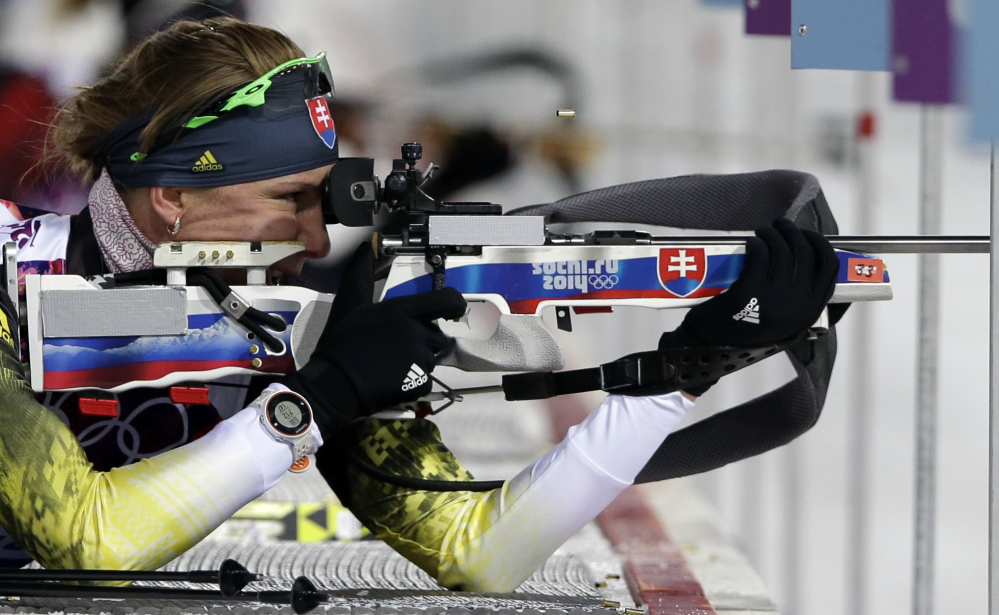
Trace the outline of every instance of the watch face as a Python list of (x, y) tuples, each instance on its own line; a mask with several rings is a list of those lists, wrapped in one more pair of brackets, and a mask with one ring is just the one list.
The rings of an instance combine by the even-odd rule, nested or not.
[(281, 392), (270, 397), (267, 402), (266, 411), (266, 417), (271, 426), (280, 433), (291, 436), (299, 435), (308, 430), (311, 425), (311, 412), (307, 403), (302, 397), (294, 393), (286, 392)]

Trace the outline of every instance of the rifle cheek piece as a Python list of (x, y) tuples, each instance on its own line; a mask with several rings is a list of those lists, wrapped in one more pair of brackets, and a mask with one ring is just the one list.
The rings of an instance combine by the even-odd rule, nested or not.
[(615, 394), (634, 396), (660, 395), (713, 382), (722, 377), (787, 349), (812, 336), (823, 335), (827, 330), (817, 329), (807, 331), (779, 343), (745, 348), (722, 346), (674, 348), (665, 350), (634, 353), (596, 367), (562, 372), (543, 372), (507, 375), (503, 377), (503, 388), (506, 400), (515, 401), (545, 399), (561, 395), (600, 390)]

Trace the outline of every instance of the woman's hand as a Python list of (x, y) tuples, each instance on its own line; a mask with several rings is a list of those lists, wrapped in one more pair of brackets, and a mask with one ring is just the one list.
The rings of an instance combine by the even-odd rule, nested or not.
[[(774, 221), (772, 227), (761, 227), (756, 230), (756, 236), (747, 240), (744, 266), (738, 278), (727, 291), (691, 308), (678, 329), (663, 334), (659, 343), (659, 349), (704, 346), (724, 346), (745, 347), (780, 342), (797, 334), (817, 321), (833, 293), (839, 268), (839, 260), (828, 240), (816, 232), (799, 229), (792, 221), (782, 218)], [(695, 395), (701, 395), (711, 385), (707, 385), (686, 391)]]
[[(782, 341), (813, 325), (819, 318), (834, 290), (839, 264), (836, 254), (827, 239), (818, 233), (800, 229), (787, 219), (776, 219), (771, 227), (757, 228), (755, 237), (747, 240), (744, 266), (738, 278), (727, 291), (690, 309), (677, 331), (664, 334), (662, 343), (678, 335), (697, 345), (753, 346)], [(669, 343), (671, 348), (681, 345)]]
[(299, 371), (282, 380), (290, 388), (306, 395), (313, 407), (316, 421), (326, 441), (344, 422), (418, 399), (430, 391), (433, 386), (429, 376), (436, 364), (436, 356), (454, 343), (432, 322), (439, 318), (458, 318), (464, 314), (467, 305), (460, 293), (451, 288), (372, 303), (374, 255), (367, 244), (360, 247), (346, 269), (326, 326), (308, 363)]

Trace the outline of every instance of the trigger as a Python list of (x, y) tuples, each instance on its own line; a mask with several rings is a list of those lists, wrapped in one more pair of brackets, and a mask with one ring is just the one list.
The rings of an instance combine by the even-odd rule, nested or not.
[(469, 320), (469, 316), (473, 307), (469, 303), (466, 307), (464, 314), (455, 321), (456, 322), (463, 324), (471, 330), (471, 326)]

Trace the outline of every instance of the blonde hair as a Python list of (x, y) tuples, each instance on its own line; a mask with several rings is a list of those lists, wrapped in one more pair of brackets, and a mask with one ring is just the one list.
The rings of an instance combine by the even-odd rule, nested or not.
[(153, 117), (142, 133), (139, 150), (147, 153), (164, 129), (178, 126), (227, 93), (259, 77), (280, 64), (304, 56), (304, 52), (285, 35), (272, 29), (226, 17), (195, 21), (180, 21), (142, 42), (120, 60), (107, 76), (64, 101), (57, 113), (49, 135), (49, 154), (86, 178), (97, 179), (104, 164), (104, 149), (108, 136), (121, 123), (140, 114), (152, 112)]

